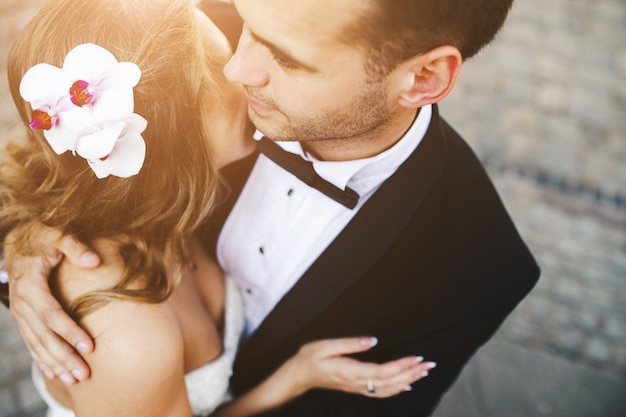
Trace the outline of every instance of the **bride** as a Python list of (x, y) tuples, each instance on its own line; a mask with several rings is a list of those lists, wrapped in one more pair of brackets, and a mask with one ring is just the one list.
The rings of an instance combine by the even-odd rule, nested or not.
[(71, 378), (44, 378), (33, 365), (33, 379), (50, 409), (48, 416), (189, 416), (194, 415), (245, 416), (276, 407), (312, 388), (336, 389), (362, 394), (364, 380), (377, 377), (377, 393), (363, 394), (380, 397), (399, 394), (433, 365), (411, 357), (381, 365), (361, 363), (343, 356), (372, 348), (376, 339), (365, 337), (311, 342), (253, 390), (231, 401), (227, 387), (243, 324), (242, 301), (234, 281), (225, 276), (192, 235), (220, 200), (218, 167), (252, 152), (245, 97), (240, 89), (224, 80), (221, 69), (231, 53), (223, 34), (187, 0), (49, 0), (15, 40), (7, 67), (12, 95), (29, 134), (25, 141), (9, 146), (0, 168), (0, 230), (12, 230), (11, 245), (22, 253), (38, 253), (28, 237), (42, 232), (42, 224), (88, 243), (101, 255), (102, 265), (93, 271), (80, 270), (63, 261), (49, 280), (54, 296), (96, 341), (93, 353), (83, 355), (93, 374), (89, 380), (71, 385)]

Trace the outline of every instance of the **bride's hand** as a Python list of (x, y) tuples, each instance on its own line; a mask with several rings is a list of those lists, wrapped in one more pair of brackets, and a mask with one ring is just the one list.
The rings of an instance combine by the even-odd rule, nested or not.
[(387, 398), (411, 390), (411, 384), (428, 375), (428, 371), (436, 366), (434, 362), (423, 362), (421, 357), (411, 356), (381, 364), (363, 362), (344, 356), (369, 350), (376, 344), (376, 339), (369, 337), (354, 337), (350, 338), (329, 339), (307, 343), (294, 355), (258, 386), (218, 409), (212, 417), (239, 417), (257, 414), (283, 405), (309, 390), (316, 388), (336, 390), (378, 398)]
[(282, 368), (289, 373), (296, 389), (301, 393), (313, 388), (320, 388), (336, 390), (379, 398), (384, 398), (396, 395), (411, 390), (411, 384), (422, 378), (427, 376), (429, 371), (437, 365), (433, 362), (424, 362), (422, 357), (416, 356), (409, 356), (382, 364), (363, 362), (344, 356), (346, 355), (366, 351), (375, 346), (377, 342), (376, 338), (365, 337), (330, 339), (307, 343)]

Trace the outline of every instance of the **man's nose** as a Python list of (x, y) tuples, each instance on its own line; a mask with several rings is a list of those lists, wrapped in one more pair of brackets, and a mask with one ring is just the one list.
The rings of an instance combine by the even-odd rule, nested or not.
[(256, 87), (261, 87), (266, 85), (269, 80), (269, 75), (265, 68), (266, 57), (262, 50), (263, 48), (256, 44), (244, 33), (241, 37), (235, 53), (227, 63), (224, 68), (224, 73), (227, 79), (232, 83), (241, 84), (245, 86)]

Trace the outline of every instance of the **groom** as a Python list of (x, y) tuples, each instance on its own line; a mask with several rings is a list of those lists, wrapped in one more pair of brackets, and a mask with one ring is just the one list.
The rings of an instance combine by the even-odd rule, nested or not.
[[(475, 351), (491, 337), (506, 317), (536, 284), (540, 270), (517, 232), (482, 166), (460, 136), (441, 118), (436, 104), (452, 90), (462, 63), (488, 43), (502, 25), (513, 0), (341, 0), (233, 0), (244, 24), (236, 52), (224, 70), (228, 80), (244, 85), (249, 99), (249, 116), (257, 128), (260, 151), (224, 169), (232, 197), (201, 234), (215, 251), (223, 268), (238, 280), (246, 302), (247, 334), (237, 358), (232, 381), (233, 393), (241, 394), (263, 379), (304, 343), (311, 340), (354, 335), (377, 335), (380, 345), (358, 358), (380, 362), (408, 355), (421, 355), (439, 364), (430, 376), (413, 385), (413, 391), (383, 400), (323, 390), (312, 391), (267, 416), (428, 416)], [(37, 307), (38, 294), (12, 298), (14, 314), (31, 309), (44, 316), (53, 329), (75, 345), (92, 342), (74, 328), (48, 308)], [(64, 364), (74, 361), (57, 341), (45, 347)], [(31, 274), (47, 273), (41, 257), (32, 265)], [(22, 318), (44, 333), (42, 321)], [(376, 389), (376, 380), (363, 382), (363, 391)], [(281, 167), (286, 164), (301, 170), (293, 175)], [(307, 171), (303, 159), (311, 162), (317, 174)], [(277, 145), (261, 136), (280, 141)]]

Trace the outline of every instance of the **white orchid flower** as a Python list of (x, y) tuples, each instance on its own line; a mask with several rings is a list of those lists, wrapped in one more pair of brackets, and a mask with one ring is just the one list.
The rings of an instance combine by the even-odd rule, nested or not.
[(31, 129), (40, 129), (55, 152), (61, 154), (69, 150), (88, 160), (90, 166), (99, 178), (114, 175), (126, 178), (139, 172), (145, 157), (145, 143), (141, 135), (148, 122), (134, 112), (133, 89), (139, 81), (141, 72), (137, 65), (129, 62), (119, 62), (111, 52), (95, 44), (83, 44), (75, 47), (67, 55), (61, 68), (46, 64), (37, 64), (26, 72), (20, 85), (20, 94), (34, 108), (30, 125)]
[(74, 151), (74, 143), (80, 132), (88, 125), (89, 113), (88, 109), (75, 106), (67, 95), (72, 82), (67, 73), (57, 67), (46, 64), (38, 64), (28, 70), (21, 81), (20, 88), (20, 95), (31, 104), (33, 111), (30, 127), (35, 130), (40, 129), (44, 131), (44, 136), (57, 154), (61, 154), (68, 150)]
[(110, 175), (126, 178), (137, 174), (143, 165), (146, 149), (145, 143), (141, 135), (147, 125), (147, 121), (139, 115), (133, 114), (132, 117), (123, 122), (117, 122), (103, 129), (81, 137), (77, 141), (77, 153), (86, 159), (98, 178), (104, 178)]
[(70, 99), (75, 105), (80, 107), (89, 105), (95, 123), (122, 118), (133, 112), (134, 108), (133, 88), (137, 85), (141, 76), (141, 72), (135, 64), (127, 62), (119, 62), (111, 52), (95, 44), (81, 44), (72, 49), (67, 55), (63, 64), (63, 70), (73, 80), (70, 89)]

